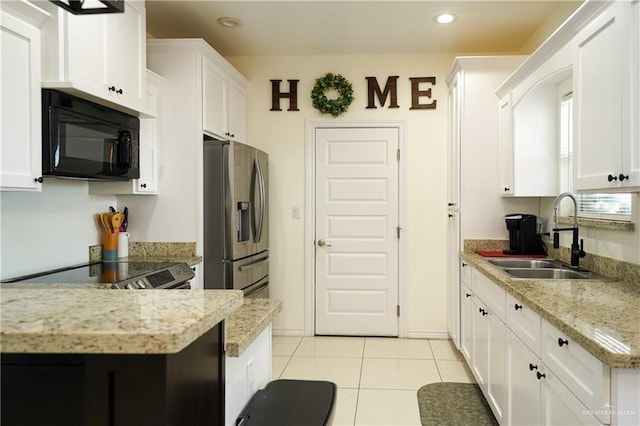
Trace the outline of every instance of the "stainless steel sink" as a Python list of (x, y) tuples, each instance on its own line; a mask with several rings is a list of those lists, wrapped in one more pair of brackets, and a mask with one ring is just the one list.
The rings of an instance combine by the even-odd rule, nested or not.
[(566, 279), (592, 280), (607, 281), (616, 281), (614, 279), (594, 273), (589, 271), (581, 270), (578, 271), (567, 268), (505, 268), (504, 271), (512, 276), (516, 278), (531, 279), (557, 280)]
[(488, 262), (494, 265), (505, 268), (565, 268), (561, 263), (553, 261), (537, 259), (493, 259)]
[(551, 268), (513, 268), (511, 269), (505, 269), (505, 272), (515, 277), (519, 278), (542, 279), (589, 279), (589, 276), (586, 274), (567, 269)]
[(616, 281), (614, 279), (604, 276), (582, 269), (577, 270), (559, 261), (552, 259), (526, 258), (509, 259), (499, 258), (494, 259), (489, 259), (488, 262), (503, 269), (508, 274), (515, 278), (524, 279), (558, 280), (565, 279), (591, 280), (608, 281)]

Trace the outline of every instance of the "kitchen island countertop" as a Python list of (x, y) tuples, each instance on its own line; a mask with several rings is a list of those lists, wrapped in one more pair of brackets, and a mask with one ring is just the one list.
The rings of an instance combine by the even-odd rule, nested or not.
[(631, 369), (640, 369), (640, 286), (636, 283), (620, 281), (576, 280), (546, 280), (514, 279), (500, 268), (489, 263), (488, 259), (474, 253), (463, 252), (460, 257), (476, 268), (494, 282), (535, 311), (543, 318), (577, 342), (590, 353), (612, 368)]
[(225, 341), (226, 355), (232, 357), (239, 357), (244, 351), (272, 321), (282, 310), (282, 301), (274, 299), (254, 298), (249, 298), (244, 300), (244, 304), (230, 314), (225, 324)]
[(234, 290), (148, 291), (97, 291), (93, 289), (17, 289), (3, 288), (0, 294), (2, 318), (0, 329), (0, 345), (2, 353), (15, 353), (154, 354), (177, 353), (223, 320), (243, 303), (243, 292)]

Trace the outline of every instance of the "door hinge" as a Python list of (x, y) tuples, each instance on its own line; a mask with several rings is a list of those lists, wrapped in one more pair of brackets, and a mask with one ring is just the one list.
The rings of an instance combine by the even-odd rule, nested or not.
[(401, 316), (400, 315), (400, 307), (401, 306), (397, 305), (397, 317)]
[(400, 233), (402, 229), (402, 228), (398, 226), (396, 227), (397, 235), (397, 239), (400, 239)]
[(399, 163), (400, 159), (400, 149), (397, 149), (397, 160)]

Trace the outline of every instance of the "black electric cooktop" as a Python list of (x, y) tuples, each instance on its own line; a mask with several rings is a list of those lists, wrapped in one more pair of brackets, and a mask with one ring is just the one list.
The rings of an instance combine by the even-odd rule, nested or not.
[(116, 262), (96, 262), (78, 265), (41, 272), (3, 280), (2, 283), (32, 283), (55, 284), (83, 284), (116, 283), (164, 269), (168, 267), (176, 264), (176, 262), (136, 262), (118, 261)]

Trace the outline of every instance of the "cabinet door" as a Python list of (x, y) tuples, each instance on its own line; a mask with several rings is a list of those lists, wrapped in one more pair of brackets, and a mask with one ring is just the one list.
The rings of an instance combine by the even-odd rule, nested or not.
[(488, 324), (488, 360), (487, 393), (487, 399), (498, 422), (502, 424), (505, 416), (506, 400), (506, 340), (506, 328), (504, 323), (490, 310), (489, 314), (483, 318)]
[(460, 250), (460, 227), (459, 212), (452, 211), (449, 213), (448, 234), (448, 254), (447, 258), (448, 268), (448, 275), (447, 279), (448, 285), (448, 332), (457, 349), (460, 349), (460, 263), (458, 258)]
[(460, 345), (460, 350), (469, 365), (472, 365), (473, 344), (474, 340), (473, 333), (473, 327), (475, 318), (473, 314), (473, 299), (475, 296), (467, 285), (461, 285), (461, 310), (460, 314), (461, 318)]
[(545, 375), (541, 379), (542, 421), (538, 424), (551, 425), (586, 425), (601, 426), (601, 424), (587, 409), (551, 371), (543, 364), (541, 372)]
[(574, 159), (574, 186), (576, 190), (610, 189), (620, 187), (620, 183), (617, 177), (622, 171), (623, 144), (630, 143), (630, 56), (630, 16), (627, 2), (615, 2), (578, 35), (574, 56)]
[(74, 15), (56, 7), (52, 12), (57, 18), (55, 22), (50, 22), (44, 26), (43, 42), (46, 46), (43, 65), (45, 78), (44, 87), (71, 89), (138, 111), (144, 109), (146, 58), (146, 10), (143, 2), (126, 1), (124, 13), (110, 14)]
[[(140, 118), (140, 177), (135, 183), (134, 193), (149, 194), (158, 194), (158, 136), (158, 118)], [(147, 81), (145, 93), (145, 109), (151, 113), (157, 114), (162, 81), (162, 77), (147, 70)]]
[(228, 103), (228, 87), (226, 74), (216, 67), (212, 62), (207, 59), (203, 59), (203, 129), (213, 135), (226, 140), (229, 133), (228, 128), (228, 111), (227, 107)]
[(0, 63), (0, 89), (1, 95), (0, 138), (0, 188), (4, 190), (17, 190), (40, 191), (42, 185), (37, 180), (41, 175), (41, 101), (40, 78), (40, 32), (37, 28), (23, 22), (4, 12), (1, 12), (0, 28), (1, 32), (0, 40), (3, 59)]
[(122, 103), (129, 106), (137, 106), (137, 110), (141, 109), (144, 105), (145, 90), (146, 56), (144, 47), (146, 43), (146, 24), (144, 3), (136, 2), (126, 2), (124, 14), (114, 14), (105, 16), (107, 26), (106, 53), (108, 72), (108, 89), (116, 88), (110, 92)]
[(632, 42), (633, 49), (631, 57), (633, 61), (632, 66), (632, 76), (637, 76), (631, 79), (632, 90), (631, 93), (631, 135), (628, 140), (628, 144), (623, 145), (623, 168), (629, 179), (624, 182), (624, 186), (635, 187), (634, 191), (640, 191), (640, 79), (636, 78), (640, 75), (640, 1), (634, 1), (631, 5), (633, 15)]
[(461, 90), (463, 74), (461, 70), (454, 78), (449, 87), (449, 101), (448, 158), (449, 169), (448, 182), (448, 207), (454, 209), (460, 209), (460, 171), (461, 155), (460, 151), (461, 143)]
[(536, 375), (541, 369), (540, 359), (512, 332), (508, 330), (507, 335), (506, 358), (507, 380), (507, 398), (508, 404), (506, 424), (513, 425), (540, 425), (541, 411), (541, 390), (540, 381)]
[(158, 144), (157, 140), (158, 136), (157, 129), (157, 119), (153, 118), (144, 118), (140, 120), (140, 138), (139, 145), (140, 155), (139, 160), (140, 174), (140, 178), (136, 180), (135, 185), (134, 193), (140, 193), (157, 194), (158, 190), (157, 181), (157, 172), (158, 166), (157, 161), (157, 148)]
[(246, 89), (239, 83), (232, 79), (228, 79), (228, 126), (229, 138), (235, 141), (246, 143), (247, 141), (247, 102)]
[(472, 297), (472, 312), (473, 316), (472, 323), (472, 328), (473, 342), (472, 349), (473, 351), (471, 367), (478, 384), (486, 395), (486, 385), (488, 372), (489, 340), (489, 322), (485, 320), (486, 307), (478, 297)]
[(514, 160), (514, 153), (513, 149), (514, 141), (513, 114), (511, 94), (509, 94), (499, 101), (499, 160), (500, 186), (498, 189), (499, 195), (504, 196), (513, 195), (514, 191), (514, 172), (513, 168)]
[(59, 75), (60, 79), (72, 82), (81, 90), (98, 95), (106, 99), (110, 98), (109, 87), (107, 53), (108, 49), (107, 45), (108, 37), (106, 16), (102, 14), (88, 15), (75, 15), (66, 12), (58, 11), (59, 15), (58, 24), (61, 28), (58, 29), (60, 35), (64, 37), (62, 49), (67, 48), (61, 55), (65, 55), (66, 65), (63, 60), (60, 67), (66, 67), (66, 75)]
[(610, 368), (580, 346), (576, 341), (569, 338), (544, 319), (542, 325), (542, 360), (584, 405), (593, 410), (601, 410), (597, 415), (603, 423), (610, 423), (609, 413), (604, 410), (606, 404), (610, 403)]

